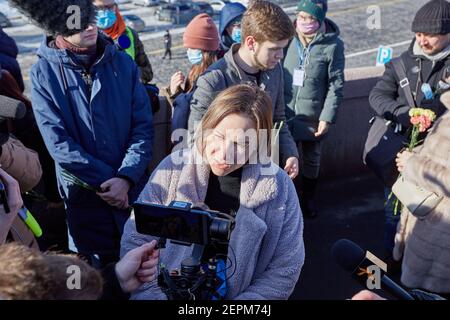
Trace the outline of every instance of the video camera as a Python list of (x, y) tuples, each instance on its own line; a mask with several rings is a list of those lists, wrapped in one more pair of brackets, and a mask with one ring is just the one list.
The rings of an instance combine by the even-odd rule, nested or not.
[(190, 203), (178, 201), (172, 201), (169, 206), (138, 202), (133, 205), (137, 232), (161, 238), (158, 245), (164, 249), (166, 239), (170, 239), (175, 244), (189, 246), (194, 245), (192, 256), (182, 261), (180, 270), (173, 270), (169, 272), (165, 267), (161, 266), (158, 278), (158, 284), (170, 300), (189, 300), (193, 299), (210, 300), (216, 300), (224, 298), (226, 289), (226, 266), (228, 245), (235, 221), (232, 216), (216, 211), (208, 211), (193, 207)]

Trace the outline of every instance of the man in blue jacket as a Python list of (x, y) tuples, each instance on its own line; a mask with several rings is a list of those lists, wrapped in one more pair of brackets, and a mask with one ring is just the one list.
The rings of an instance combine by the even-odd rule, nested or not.
[[(46, 36), (37, 53), (39, 58), (31, 72), (33, 108), (38, 125), (49, 151), (56, 163), (57, 176), (61, 194), (66, 205), (69, 230), (78, 252), (88, 257), (92, 263), (99, 267), (119, 259), (120, 240), (124, 225), (129, 215), (128, 207), (137, 197), (148, 179), (145, 170), (150, 161), (153, 136), (151, 107), (144, 87), (141, 83), (138, 67), (126, 53), (118, 51), (112, 41), (98, 33), (94, 18), (95, 10), (90, 0), (66, 0), (42, 2), (38, 0), (11, 0), (52, 36)], [(70, 28), (68, 8), (71, 4), (82, 6), (79, 29)], [(52, 12), (54, 16), (47, 14), (41, 12)], [(83, 188), (80, 181), (86, 184)]]

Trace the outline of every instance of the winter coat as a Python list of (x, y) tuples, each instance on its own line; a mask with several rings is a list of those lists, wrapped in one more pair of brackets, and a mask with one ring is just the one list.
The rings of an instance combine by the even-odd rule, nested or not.
[[(137, 66), (126, 53), (118, 51), (110, 39), (100, 34), (98, 44), (104, 52), (89, 70), (85, 70), (82, 66), (75, 64), (68, 51), (48, 47), (48, 39), (45, 39), (37, 52), (39, 59), (31, 70), (33, 109), (38, 125), (48, 149), (55, 161), (58, 180), (62, 193), (66, 199), (70, 199), (73, 185), (62, 178), (61, 173), (63, 169), (69, 172), (93, 187), (98, 187), (108, 179), (118, 176), (125, 177), (136, 186), (141, 185), (146, 182), (145, 170), (150, 161), (153, 136), (152, 115), (148, 97), (144, 87), (141, 83)], [(83, 78), (92, 78), (91, 95), (89, 89)]]
[[(450, 66), (450, 53), (443, 59), (434, 63), (424, 56), (420, 55), (414, 53), (414, 49), (415, 40), (413, 40), (408, 50), (400, 56), (405, 65), (406, 73), (417, 107), (432, 109), (439, 117), (446, 109), (440, 101), (438, 96), (431, 100), (425, 100), (421, 87), (423, 83), (428, 83), (434, 92), (437, 88), (439, 80), (442, 79), (445, 68)], [(399, 85), (400, 80), (394, 70), (392, 62), (385, 65), (385, 71), (383, 75), (371, 92), (369, 96), (369, 101), (372, 108), (378, 115), (388, 120), (393, 120), (399, 122), (406, 128), (411, 126), (408, 113), (410, 108), (405, 97), (404, 90)]]
[(22, 92), (24, 91), (24, 84), (22, 75), (20, 67), (17, 60), (18, 50), (17, 46), (14, 40), (2, 30), (0, 26), (0, 69), (5, 69), (13, 76), (19, 87)]
[(162, 93), (164, 95), (172, 109), (171, 130), (172, 134), (177, 129), (188, 129), (188, 120), (190, 112), (190, 105), (194, 91), (193, 89), (188, 92), (186, 92), (179, 87), (176, 93), (172, 94), (170, 90), (170, 86), (163, 88)]
[(425, 140), (421, 149), (407, 160), (402, 174), (407, 180), (439, 195), (443, 196), (443, 200), (424, 218), (417, 218), (405, 209), (402, 213), (395, 239), (394, 257), (397, 261), (403, 256), (401, 281), (405, 286), (413, 288), (419, 288), (438, 293), (450, 293), (450, 164), (450, 91), (445, 94), (447, 110), (436, 122)]
[(21, 141), (20, 141), (14, 137), (10, 136), (8, 140), (3, 144), (1, 145), (0, 156), (0, 165), (4, 170), (18, 181), (20, 187), (21, 193), (28, 192), (38, 184), (42, 175), (42, 169), (39, 160), (39, 156), (36, 151), (30, 149), (24, 146)]
[(39, 250), (39, 246), (36, 238), (33, 233), (30, 229), (21, 218), (17, 215), (13, 221), (7, 237), (6, 242), (14, 242), (34, 249)]
[(141, 79), (143, 83), (150, 83), (153, 78), (153, 72), (152, 67), (145, 51), (145, 47), (140, 39), (138, 34), (134, 29), (127, 27), (132, 32), (134, 40), (135, 55), (134, 60), (139, 67)]
[(220, 45), (220, 49), (225, 52), (229, 50), (233, 43), (234, 43), (230, 35), (227, 34), (226, 29), (231, 22), (235, 19), (243, 15), (246, 10), (245, 6), (240, 3), (235, 3), (227, 3), (222, 9), (220, 13), (219, 24), (219, 35), (221, 40)]
[[(262, 165), (254, 164), (243, 167), (240, 196), (240, 207), (236, 214), (236, 226), (232, 232), (229, 247), (234, 248), (233, 252), (229, 249), (228, 257), (233, 257), (233, 267), (227, 270), (227, 299), (287, 299), (296, 285), (304, 261), (303, 222), (301, 211), (293, 183), (286, 173), (277, 166), (272, 164), (275, 171), (265, 173)], [(141, 194), (139, 201), (167, 205), (173, 200), (189, 202), (194, 204), (203, 203), (206, 197), (210, 168), (207, 164), (194, 164), (197, 159), (185, 150), (174, 153), (161, 162)], [(166, 248), (160, 251), (160, 261), (170, 270), (180, 267), (181, 261), (192, 254), (192, 247), (181, 246), (168, 243)], [(133, 214), (126, 224), (121, 244), (121, 256), (144, 243), (151, 241), (152, 237), (137, 233)], [(156, 280), (142, 286), (132, 294), (132, 299), (165, 299), (165, 294), (157, 287)]]
[(98, 188), (104, 182), (114, 177), (120, 177), (129, 181), (132, 186), (128, 193), (129, 203), (133, 203), (149, 178), (145, 172), (150, 161), (153, 136), (152, 113), (147, 93), (139, 78), (138, 68), (129, 55), (118, 50), (110, 39), (100, 34), (97, 44), (99, 52), (104, 52), (89, 70), (74, 62), (73, 54), (65, 50), (56, 49), (49, 45), (46, 38), (38, 51), (39, 59), (31, 70), (33, 110), (40, 130), (49, 151), (55, 161), (56, 173), (61, 195), (66, 204), (67, 222), (77, 250), (87, 256), (94, 254), (115, 258), (119, 256), (119, 240), (129, 212), (110, 206), (92, 191), (87, 190), (64, 176), (64, 170), (93, 187)]
[(170, 50), (172, 45), (172, 38), (170, 34), (168, 33), (166, 33), (163, 38), (164, 38), (165, 49), (168, 50)]
[(309, 45), (309, 62), (305, 67), (305, 78), (303, 87), (295, 86), (293, 83), (294, 70), (300, 66), (300, 62), (299, 51), (303, 52), (305, 49), (297, 36), (292, 40), (289, 46), (283, 63), (284, 71), (284, 95), (287, 106), (286, 111), (286, 116), (288, 120), (289, 128), (295, 140), (302, 140), (301, 131), (299, 126), (305, 126), (305, 122), (317, 128), (318, 120), (333, 123), (336, 121), (337, 110), (343, 99), (344, 73), (345, 61), (343, 41), (339, 37), (340, 32), (338, 26), (332, 21), (326, 18), (325, 23), (325, 32), (318, 33), (316, 37)]
[[(229, 87), (249, 80), (246, 74), (240, 72), (233, 58), (233, 54), (237, 52), (240, 46), (239, 44), (234, 44), (224, 57), (210, 66), (205, 73), (198, 78), (196, 87), (191, 101), (188, 125), (189, 133), (193, 137), (196, 126), (201, 120), (213, 100), (220, 92)], [(284, 121), (286, 123), (284, 98), (283, 89), (283, 71), (280, 63), (274, 69), (270, 70), (262, 71), (260, 76), (261, 82), (259, 86), (263, 90), (270, 96), (273, 106), (273, 123)], [(282, 164), (290, 157), (299, 157), (297, 147), (290, 133), (287, 124), (281, 128), (279, 139), (280, 149), (280, 159)]]

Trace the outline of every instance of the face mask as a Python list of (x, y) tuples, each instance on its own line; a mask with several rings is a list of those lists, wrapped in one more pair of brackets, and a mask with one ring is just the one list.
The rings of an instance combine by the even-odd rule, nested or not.
[(232, 33), (231, 37), (234, 42), (236, 43), (240, 43), (241, 41), (241, 29), (239, 28), (234, 28), (232, 32)]
[(101, 29), (107, 29), (114, 25), (115, 21), (116, 23), (117, 17), (115, 11), (109, 10), (98, 10), (96, 14), (96, 18), (97, 22), (96, 21), (97, 26)]
[(297, 20), (297, 29), (300, 33), (307, 34), (311, 34), (318, 30), (320, 26), (320, 24), (318, 21), (308, 22), (301, 22)]
[(203, 56), (202, 55), (202, 51), (199, 49), (188, 49), (187, 52), (188, 59), (192, 65), (197, 65), (201, 63), (202, 61)]

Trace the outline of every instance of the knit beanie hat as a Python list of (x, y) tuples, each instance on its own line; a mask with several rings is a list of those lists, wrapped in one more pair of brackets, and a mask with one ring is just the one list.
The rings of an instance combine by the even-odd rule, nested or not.
[[(328, 9), (327, 4), (327, 0), (301, 0), (298, 5), (297, 10), (298, 11), (303, 11), (313, 16), (321, 23), (324, 21), (327, 10)], [(317, 4), (322, 4), (322, 7), (321, 7)]]
[(432, 0), (427, 3), (419, 9), (414, 18), (411, 28), (413, 32), (418, 33), (416, 32), (435, 34), (445, 34), (450, 33), (450, 3), (445, 0)]
[(50, 34), (55, 35), (70, 36), (84, 31), (90, 23), (95, 23), (95, 8), (91, 0), (9, 0), (11, 6), (16, 8), (22, 13), (28, 17), (36, 24)]
[(187, 26), (184, 33), (183, 38), (184, 47), (194, 49), (198, 49), (206, 51), (215, 51), (219, 49), (219, 41), (218, 30), (213, 20), (210, 16), (205, 13), (203, 13), (196, 16)]

